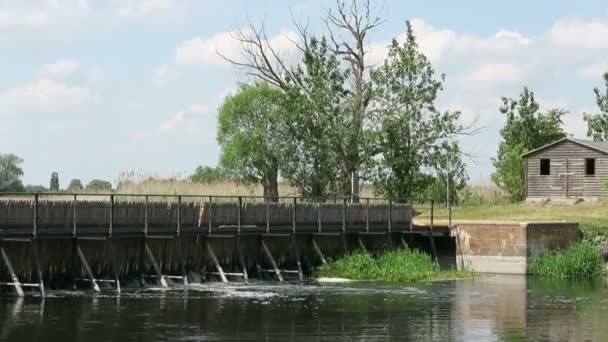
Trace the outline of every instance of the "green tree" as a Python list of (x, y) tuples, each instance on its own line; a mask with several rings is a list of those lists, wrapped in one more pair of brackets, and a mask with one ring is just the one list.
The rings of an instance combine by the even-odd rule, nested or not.
[(297, 186), (303, 195), (315, 197), (325, 196), (331, 193), (340, 193), (344, 187), (344, 182), (348, 183), (350, 170), (346, 169), (345, 158), (349, 155), (345, 132), (353, 122), (345, 110), (346, 106), (345, 99), (347, 92), (343, 87), (348, 72), (341, 69), (337, 54), (329, 48), (325, 38), (319, 39), (313, 37), (307, 42), (302, 62), (292, 70), (286, 90), (288, 112), (285, 161), (282, 166), (283, 176)]
[(525, 86), (518, 100), (503, 97), (500, 112), (506, 116), (506, 122), (500, 132), (502, 139), (498, 149), (497, 156), (493, 161), (495, 171), (492, 176), (494, 183), (504, 191), (512, 201), (518, 201), (525, 198), (525, 164), (521, 155), (528, 151), (565, 137), (565, 133), (562, 129), (562, 116), (567, 112), (560, 109), (552, 109), (542, 113), (534, 97), (534, 93)]
[(21, 167), (23, 160), (17, 156), (13, 154), (0, 154), (0, 192), (21, 192), (25, 191), (25, 189), (20, 178), (23, 174), (23, 171)]
[(283, 96), (282, 92), (266, 83), (258, 83), (254, 85), (243, 85), (235, 95), (229, 96), (225, 99), (219, 110), (217, 139), (221, 149), (220, 164), (232, 177), (248, 182), (259, 182), (263, 187), (263, 196), (270, 199), (279, 199), (278, 186), (279, 166), (282, 154), (282, 148), (285, 129), (286, 110), (283, 104)]
[(69, 184), (67, 188), (67, 191), (72, 193), (81, 192), (84, 188), (84, 187), (80, 179), (72, 179)]
[(222, 181), (227, 179), (226, 172), (220, 168), (215, 167), (203, 166), (198, 166), (190, 178), (193, 182), (200, 183), (210, 183)]
[(94, 179), (89, 182), (86, 187), (86, 191), (97, 192), (107, 192), (112, 191), (112, 184), (108, 181), (96, 179)]
[(57, 172), (52, 172), (50, 181), (50, 185), (49, 187), (50, 191), (60, 191), (59, 176)]
[(608, 71), (603, 76), (604, 83), (606, 90), (602, 93), (600, 89), (596, 87), (594, 91), (596, 98), (596, 103), (599, 109), (599, 113), (589, 114), (591, 113), (584, 113), (583, 118), (587, 123), (587, 136), (596, 141), (608, 141)]
[[(437, 110), (434, 104), (444, 80), (444, 76), (437, 78), (430, 62), (419, 50), (411, 24), (407, 22), (407, 40), (401, 45), (393, 39), (386, 61), (371, 75), (374, 82), (374, 93), (376, 97), (374, 118), (376, 126), (374, 131), (375, 149), (377, 154), (372, 163), (374, 185), (377, 192), (385, 196), (404, 198), (421, 195), (434, 184), (437, 175), (446, 169), (446, 161), (450, 160), (450, 165), (461, 165), (461, 155), (459, 146), (455, 141), (456, 136), (465, 130), (458, 122), (461, 113), (451, 111), (441, 112)], [(460, 185), (467, 179), (463, 166), (450, 170), (450, 179)]]
[(25, 192), (32, 193), (41, 193), (48, 192), (48, 190), (45, 186), (41, 185), (30, 185), (28, 184), (25, 188)]

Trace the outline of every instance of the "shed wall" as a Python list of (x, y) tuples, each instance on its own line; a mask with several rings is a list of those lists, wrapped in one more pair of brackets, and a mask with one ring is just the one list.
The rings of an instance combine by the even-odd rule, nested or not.
[[(553, 198), (576, 197), (596, 197), (608, 195), (608, 191), (603, 185), (604, 181), (608, 179), (608, 156), (604, 153), (567, 140), (527, 156), (527, 166), (526, 185), (528, 198)], [(595, 175), (585, 176), (585, 158), (595, 158)], [(550, 175), (540, 175), (540, 159), (551, 159), (551, 169)]]

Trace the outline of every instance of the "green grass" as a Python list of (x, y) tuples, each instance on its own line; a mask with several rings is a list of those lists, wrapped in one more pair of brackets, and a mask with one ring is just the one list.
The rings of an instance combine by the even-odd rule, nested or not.
[(560, 278), (593, 279), (600, 277), (604, 272), (604, 262), (598, 247), (590, 243), (585, 242), (581, 242), (575, 244), (563, 251), (545, 251), (531, 261), (528, 266), (528, 273), (532, 275)]
[(418, 250), (404, 250), (400, 249), (381, 253), (376, 255), (360, 251), (349, 254), (319, 267), (316, 274), (320, 277), (331, 277), (344, 278), (356, 280), (371, 280), (393, 282), (403, 282), (427, 280), (445, 279), (469, 277), (473, 273), (466, 271), (459, 271), (455, 270), (443, 271), (433, 261), (430, 255)]

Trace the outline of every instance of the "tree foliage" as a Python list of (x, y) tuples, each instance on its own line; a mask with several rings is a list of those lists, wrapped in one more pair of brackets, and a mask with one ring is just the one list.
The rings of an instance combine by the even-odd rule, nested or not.
[(73, 193), (80, 192), (85, 189), (80, 179), (72, 179), (69, 184), (67, 188), (67, 191)]
[(203, 166), (198, 166), (190, 178), (193, 182), (198, 183), (209, 183), (218, 182), (226, 179), (227, 177), (226, 172), (222, 169), (217, 167)]
[(107, 192), (112, 191), (112, 184), (108, 181), (98, 179), (94, 179), (89, 182), (86, 187), (86, 191), (95, 192)]
[(524, 88), (518, 99), (503, 97), (500, 112), (506, 116), (506, 122), (500, 132), (502, 139), (498, 149), (497, 156), (493, 161), (495, 171), (492, 176), (493, 181), (506, 193), (512, 201), (522, 200), (525, 196), (525, 163), (521, 155), (528, 151), (565, 137), (565, 133), (562, 129), (562, 117), (566, 112), (560, 109), (552, 109), (542, 113), (539, 106), (534, 97), (534, 93), (527, 88)]
[(460, 112), (439, 112), (434, 103), (442, 87), (444, 76), (437, 77), (428, 59), (420, 52), (410, 23), (407, 22), (407, 40), (401, 46), (395, 39), (390, 45), (387, 60), (373, 73), (374, 91), (377, 98), (375, 105), (375, 139), (377, 155), (373, 163), (373, 173), (376, 189), (380, 194), (392, 197), (407, 198), (421, 194), (433, 184), (437, 174), (443, 172), (446, 177), (448, 167), (451, 180), (456, 179), (456, 187), (462, 186), (466, 180), (466, 175), (462, 166), (460, 149), (454, 138), (465, 129), (458, 123)]
[(265, 82), (261, 82), (250, 86), (242, 86), (235, 95), (226, 97), (219, 110), (217, 139), (221, 149), (220, 164), (223, 169), (228, 170), (232, 177), (248, 182), (259, 182), (263, 186), (265, 198), (278, 198), (278, 185), (279, 167), (282, 154), (285, 125), (287, 115), (285, 106), (283, 106), (284, 98), (281, 91)]
[(599, 112), (594, 114), (585, 113), (583, 117), (587, 124), (587, 136), (596, 141), (608, 141), (608, 71), (603, 76), (605, 88), (603, 93), (597, 86), (594, 91)]
[(41, 185), (29, 185), (29, 184), (25, 186), (25, 192), (30, 193), (41, 193), (48, 192), (48, 190), (45, 186)]
[(13, 154), (0, 154), (0, 192), (20, 192), (25, 191), (25, 189), (20, 178), (23, 176), (23, 171), (21, 167), (23, 160), (17, 156)]
[(52, 172), (50, 182), (49, 190), (52, 191), (59, 191), (60, 189), (59, 176), (57, 172)]

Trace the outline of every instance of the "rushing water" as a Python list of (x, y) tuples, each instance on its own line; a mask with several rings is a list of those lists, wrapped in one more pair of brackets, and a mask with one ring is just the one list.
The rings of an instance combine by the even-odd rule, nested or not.
[(127, 291), (118, 297), (110, 294), (92, 295), (86, 292), (51, 292), (45, 300), (29, 297), (24, 299), (0, 298), (0, 340), (15, 341), (160, 341), (173, 340), (188, 341), (211, 340), (250, 341), (497, 341), (549, 340), (554, 341), (608, 341), (608, 286), (603, 282), (577, 282), (551, 281), (515, 276), (484, 276), (473, 279), (400, 285), (368, 283), (325, 285), (282, 285), (267, 283), (243, 285), (193, 285), (186, 288), (166, 290), (152, 289)]

